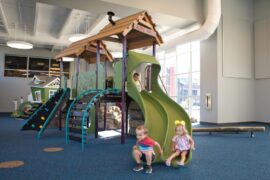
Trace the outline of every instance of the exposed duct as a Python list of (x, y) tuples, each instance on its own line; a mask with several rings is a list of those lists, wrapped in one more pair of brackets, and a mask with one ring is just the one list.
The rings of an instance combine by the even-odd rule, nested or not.
[(162, 45), (158, 50), (167, 49), (171, 47), (175, 47), (177, 45), (183, 44), (194, 41), (201, 41), (209, 38), (215, 31), (219, 24), (220, 19), (221, 15), (221, 0), (208, 0), (206, 1), (207, 5), (207, 15), (205, 20), (203, 24), (200, 28), (196, 30), (183, 35), (173, 39), (166, 44)]

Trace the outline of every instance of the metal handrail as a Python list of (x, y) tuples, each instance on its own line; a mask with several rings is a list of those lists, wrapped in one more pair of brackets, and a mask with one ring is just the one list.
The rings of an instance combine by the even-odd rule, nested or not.
[[(82, 138), (84, 135), (85, 130), (84, 127), (84, 123), (86, 118), (88, 114), (89, 109), (90, 109), (95, 102), (96, 102), (97, 98), (99, 98), (106, 94), (112, 93), (115, 94), (119, 94), (120, 90), (118, 89), (113, 88), (109, 88), (101, 91), (93, 97), (92, 98), (85, 108), (82, 120), (81, 129), (82, 127)], [(81, 143), (82, 149), (84, 149), (84, 139), (83, 137)]]
[(99, 91), (101, 90), (97, 89), (90, 89), (88, 90), (87, 90), (83, 92), (78, 96), (74, 99), (69, 108), (67, 112), (66, 119), (66, 144), (68, 144), (68, 143), (69, 137), (68, 139), (69, 129), (68, 125), (69, 123), (69, 117), (72, 109), (77, 101), (82, 97), (89, 94), (98, 92)]
[(166, 88), (161, 77), (160, 76), (159, 74), (158, 76), (160, 80), (164, 90), (165, 90), (166, 94), (168, 95), (167, 89)]

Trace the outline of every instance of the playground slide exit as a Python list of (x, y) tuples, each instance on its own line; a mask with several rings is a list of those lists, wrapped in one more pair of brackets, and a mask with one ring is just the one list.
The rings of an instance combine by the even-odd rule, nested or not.
[[(145, 125), (149, 131), (149, 136), (158, 142), (159, 142), (162, 147), (164, 152), (162, 158), (158, 153), (157, 149), (155, 149), (156, 154), (158, 155), (155, 162), (164, 162), (168, 158), (171, 153), (171, 140), (174, 135), (175, 131), (175, 120), (184, 120), (189, 134), (192, 135), (192, 131), (191, 122), (187, 114), (184, 109), (169, 97), (164, 92), (159, 85), (158, 80), (158, 75), (160, 71), (160, 65), (158, 61), (152, 56), (129, 51), (128, 56), (128, 65), (127, 74), (128, 72), (127, 81), (128, 95), (136, 101), (143, 112), (145, 121)], [(134, 83), (132, 75), (137, 67), (144, 63), (148, 63), (152, 64), (152, 78), (151, 80), (152, 92), (150, 93), (144, 90), (140, 92), (137, 89)], [(192, 153), (190, 152), (187, 159), (186, 164), (190, 162), (192, 157)], [(173, 166), (176, 166), (176, 159), (172, 163)]]

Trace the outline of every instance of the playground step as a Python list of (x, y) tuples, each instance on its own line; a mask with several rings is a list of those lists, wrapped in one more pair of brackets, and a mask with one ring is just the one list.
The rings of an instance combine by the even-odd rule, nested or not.
[[(69, 121), (69, 125), (81, 125), (82, 124), (82, 120), (78, 120), (70, 119)], [(86, 120), (84, 125), (86, 125), (87, 121), (86, 123)]]
[[(77, 136), (75, 135), (69, 134), (69, 139), (74, 141), (81, 142), (82, 142), (82, 137), (81, 136)], [(88, 141), (84, 141), (85, 145), (87, 142)]]
[(83, 117), (84, 111), (80, 111), (72, 110), (71, 112), (71, 116), (76, 116)]
[(78, 103), (74, 105), (74, 108), (81, 109), (85, 109), (87, 106), (86, 102), (85, 104), (83, 104)]
[[(82, 129), (80, 128), (70, 127), (69, 130), (70, 134), (71, 133), (81, 134), (82, 133)], [(86, 131), (85, 129), (85, 133), (86, 135)]]

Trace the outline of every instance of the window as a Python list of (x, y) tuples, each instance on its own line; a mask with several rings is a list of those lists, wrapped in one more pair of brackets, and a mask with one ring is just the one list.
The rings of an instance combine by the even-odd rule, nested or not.
[(49, 99), (54, 96), (54, 94), (58, 91), (56, 90), (49, 90)]
[(168, 52), (164, 51), (157, 53), (157, 58), (161, 65), (162, 70), (160, 74), (162, 80), (161, 84), (162, 86), (162, 81), (170, 97), (183, 107), (190, 116), (190, 117), (195, 118), (198, 120), (200, 119), (200, 43), (195, 41), (194, 43), (190, 43), (178, 46), (176, 48), (172, 53), (172, 51)]
[[(50, 71), (50, 75), (53, 76), (60, 76), (60, 63), (57, 61), (53, 59), (51, 61)], [(69, 74), (70, 64), (69, 62), (63, 62), (63, 74), (68, 78), (69, 78)]]
[(5, 57), (5, 61), (4, 76), (9, 77), (27, 77), (27, 57), (23, 57), (15, 56), (6, 55)]
[(35, 91), (35, 99), (37, 102), (41, 102), (41, 91), (39, 90), (37, 91)]
[[(34, 57), (20, 56), (6, 55), (5, 57), (5, 61), (4, 76), (9, 77), (21, 77), (30, 78), (36, 76), (34, 75), (53, 76), (60, 76), (60, 63), (53, 59), (40, 58)], [(63, 62), (63, 72), (66, 77), (69, 78), (69, 74), (70, 64), (69, 62)]]

